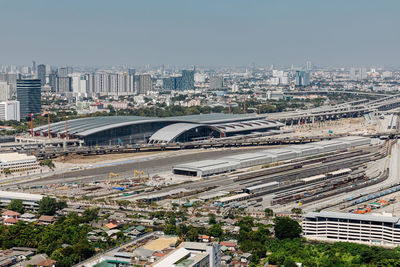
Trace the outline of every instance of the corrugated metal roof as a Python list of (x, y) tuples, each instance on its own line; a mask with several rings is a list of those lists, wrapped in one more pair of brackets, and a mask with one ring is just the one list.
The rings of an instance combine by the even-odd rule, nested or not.
[(171, 142), (180, 135), (189, 130), (202, 126), (207, 127), (211, 127), (206, 125), (201, 124), (185, 123), (176, 123), (164, 127), (156, 132), (150, 137), (149, 142), (158, 142), (167, 143)]
[[(158, 121), (161, 122), (180, 123), (207, 124), (228, 123), (230, 122), (262, 119), (266, 116), (259, 116), (255, 114), (234, 114), (214, 113), (212, 114), (205, 114), (170, 117), (161, 118), (155, 117), (127, 116), (115, 116), (93, 117), (68, 120), (68, 133), (82, 136), (86, 136), (98, 132), (119, 127), (142, 123)], [(65, 133), (65, 121), (50, 124), (50, 131), (53, 133)], [(48, 128), (47, 124), (34, 129), (35, 132), (40, 131), (47, 132)]]

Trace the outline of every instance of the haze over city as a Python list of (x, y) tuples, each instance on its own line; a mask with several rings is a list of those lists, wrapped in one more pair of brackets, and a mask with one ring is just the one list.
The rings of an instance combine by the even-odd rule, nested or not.
[(319, 1), (315, 0), (301, 1), (292, 0), (278, 1), (235, 0), (173, 1), (117, 1), (113, 5), (109, 1), (97, 0), (77, 1), (56, 1), (46, 0), (34, 1), (25, 0), (21, 1), (1, 1), (0, 20), (2, 26), (1, 59), (4, 64), (22, 65), (33, 60), (54, 65), (95, 66), (130, 65), (128, 66), (162, 65), (193, 66), (249, 66), (253, 63), (260, 66), (272, 64), (286, 66), (303, 64), (307, 59), (320, 66), (348, 66), (357, 65), (380, 66), (398, 66), (400, 58), (397, 52), (400, 37), (393, 28), (400, 23), (398, 13), (400, 2), (395, 0), (383, 1), (355, 0)]

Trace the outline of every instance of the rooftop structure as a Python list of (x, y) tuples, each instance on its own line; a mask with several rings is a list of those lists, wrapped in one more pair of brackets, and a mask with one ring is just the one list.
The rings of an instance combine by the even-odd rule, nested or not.
[(365, 215), (349, 213), (329, 212), (310, 212), (305, 215), (302, 223), (303, 233), (306, 238), (318, 240), (332, 240), (353, 242), (362, 243), (367, 243), (375, 245), (392, 245), (396, 246), (400, 245), (400, 218), (387, 216), (383, 216)]
[(253, 114), (231, 114), (216, 113), (212, 114), (205, 114), (174, 117), (159, 118), (155, 117), (122, 116), (93, 117), (78, 119), (74, 119), (67, 122), (59, 122), (50, 124), (50, 130), (47, 125), (35, 128), (34, 132), (36, 136), (47, 136), (49, 131), (52, 137), (68, 138), (71, 139), (75, 138), (84, 140), (86, 145), (105, 145), (130, 144), (150, 141), (154, 143), (185, 142), (201, 139), (224, 137), (234, 134), (268, 131), (278, 129), (284, 124), (270, 120), (266, 120), (265, 116), (261, 116)]
[(30, 194), (17, 192), (4, 191), (0, 191), (0, 206), (6, 207), (12, 200), (19, 199), (23, 201), (23, 205), (27, 208), (33, 209), (37, 209), (38, 207), (38, 201), (40, 201), (43, 197), (43, 195), (34, 194)]
[(3, 153), (1, 154), (0, 155), (0, 171), (4, 173), (4, 169), (8, 169), (12, 172), (23, 171), (40, 168), (39, 167), (37, 160), (35, 156), (29, 156), (25, 154), (13, 153)]
[(341, 138), (325, 141), (317, 142), (305, 145), (293, 145), (282, 148), (269, 149), (252, 153), (244, 153), (212, 160), (205, 160), (180, 164), (173, 166), (173, 172), (176, 174), (180, 174), (192, 176), (198, 176), (202, 177), (222, 173), (234, 171), (240, 168), (252, 167), (252, 166), (285, 161), (297, 158), (330, 152), (342, 149), (367, 145), (371, 144), (371, 139), (366, 137), (353, 137), (351, 138)]

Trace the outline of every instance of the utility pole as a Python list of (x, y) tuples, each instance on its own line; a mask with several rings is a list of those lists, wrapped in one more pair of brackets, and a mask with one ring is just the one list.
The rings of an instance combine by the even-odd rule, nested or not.
[(68, 139), (68, 116), (64, 117), (66, 118), (65, 121), (65, 139), (69, 140)]

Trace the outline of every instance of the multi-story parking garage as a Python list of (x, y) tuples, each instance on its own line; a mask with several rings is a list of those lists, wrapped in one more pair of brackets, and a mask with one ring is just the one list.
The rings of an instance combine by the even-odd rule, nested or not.
[(400, 219), (395, 217), (385, 216), (375, 216), (344, 213), (332, 212), (310, 212), (305, 215), (302, 223), (303, 233), (306, 238), (314, 240), (323, 240), (344, 241), (366, 243), (377, 245), (394, 245), (398, 246), (400, 243)]
[(121, 116), (94, 117), (70, 120), (66, 122), (59, 122), (35, 128), (34, 133), (35, 136), (48, 136), (60, 138), (77, 139), (83, 140), (85, 145), (92, 146), (144, 143), (147, 142), (159, 144), (163, 144), (177, 142), (187, 142), (206, 139), (223, 137), (275, 130), (279, 130), (283, 123), (267, 120), (265, 116), (261, 116), (253, 114), (202, 114), (200, 115), (194, 115), (175, 117), (159, 118), (155, 117)]

